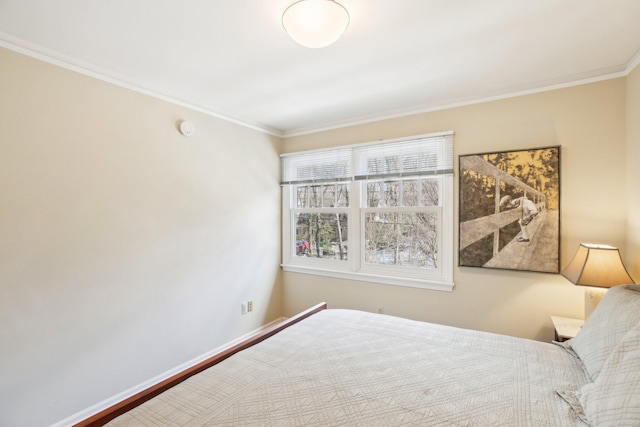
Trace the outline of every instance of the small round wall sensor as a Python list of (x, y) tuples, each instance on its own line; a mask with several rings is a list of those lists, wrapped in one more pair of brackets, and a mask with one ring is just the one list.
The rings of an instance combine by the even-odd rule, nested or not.
[(190, 136), (193, 134), (194, 130), (193, 126), (190, 122), (182, 121), (179, 126), (179, 130), (182, 135), (186, 136)]

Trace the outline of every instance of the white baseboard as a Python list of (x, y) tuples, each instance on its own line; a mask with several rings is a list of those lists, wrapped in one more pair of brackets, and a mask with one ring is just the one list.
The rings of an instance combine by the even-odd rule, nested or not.
[(169, 378), (174, 375), (187, 369), (227, 349), (236, 345), (254, 335), (286, 319), (282, 317), (271, 322), (230, 342), (216, 348), (157, 376), (94, 405), (51, 425), (50, 427), (67, 427), (72, 426), (114, 405)]

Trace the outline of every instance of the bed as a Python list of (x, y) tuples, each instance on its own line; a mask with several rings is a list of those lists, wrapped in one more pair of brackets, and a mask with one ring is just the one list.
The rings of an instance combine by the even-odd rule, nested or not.
[(548, 343), (415, 321), (391, 316), (344, 309), (321, 310), (185, 380), (108, 422), (108, 426), (393, 426), (584, 426), (593, 425), (640, 426), (640, 284), (612, 287), (576, 338), (563, 343)]

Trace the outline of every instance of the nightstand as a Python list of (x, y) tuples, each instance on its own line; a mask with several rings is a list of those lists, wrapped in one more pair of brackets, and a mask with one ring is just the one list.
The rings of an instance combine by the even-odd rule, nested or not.
[(575, 337), (582, 327), (584, 323), (584, 320), (563, 317), (555, 316), (551, 316), (551, 319), (554, 326), (555, 332), (555, 341), (562, 342)]

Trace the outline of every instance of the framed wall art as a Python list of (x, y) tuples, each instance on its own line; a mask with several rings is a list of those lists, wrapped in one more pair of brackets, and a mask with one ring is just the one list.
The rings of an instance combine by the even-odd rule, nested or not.
[(550, 273), (559, 273), (560, 261), (560, 146), (464, 155), (459, 155), (459, 266), (478, 267)]

